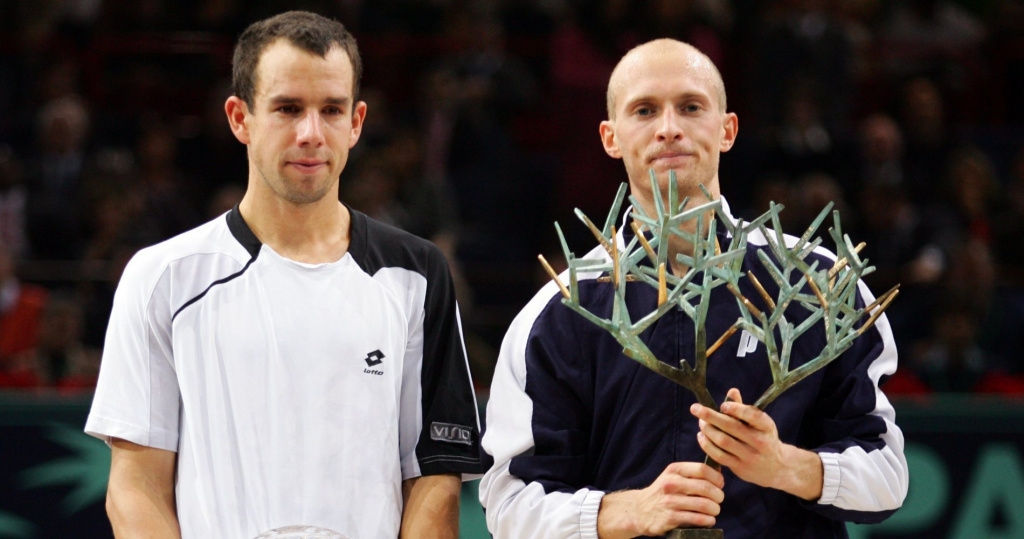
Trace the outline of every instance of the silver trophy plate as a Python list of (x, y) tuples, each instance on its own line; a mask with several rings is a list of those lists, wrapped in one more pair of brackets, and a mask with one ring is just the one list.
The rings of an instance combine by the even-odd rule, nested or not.
[(291, 525), (267, 531), (258, 535), (255, 539), (349, 539), (348, 537), (337, 532), (327, 529), (314, 526), (304, 525)]

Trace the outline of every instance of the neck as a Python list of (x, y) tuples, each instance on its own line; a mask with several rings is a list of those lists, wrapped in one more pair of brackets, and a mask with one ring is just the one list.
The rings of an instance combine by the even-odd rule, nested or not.
[(296, 204), (274, 197), (268, 200), (255, 195), (250, 189), (239, 204), (241, 215), (259, 240), (282, 256), (299, 262), (310, 263), (324, 263), (337, 261), (346, 253), (349, 245), (351, 216), (347, 208), (334, 197), (329, 194), (319, 201), (305, 204)]

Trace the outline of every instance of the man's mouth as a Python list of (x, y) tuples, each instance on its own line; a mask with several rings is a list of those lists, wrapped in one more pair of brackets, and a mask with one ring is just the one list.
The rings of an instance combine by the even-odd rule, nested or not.
[(288, 164), (301, 171), (308, 173), (317, 171), (326, 166), (326, 161), (310, 160), (289, 161)]
[(664, 162), (668, 162), (670, 163), (679, 161), (680, 162), (692, 156), (690, 153), (678, 151), (668, 151), (666, 152), (659, 152), (653, 155), (649, 160), (650, 163)]

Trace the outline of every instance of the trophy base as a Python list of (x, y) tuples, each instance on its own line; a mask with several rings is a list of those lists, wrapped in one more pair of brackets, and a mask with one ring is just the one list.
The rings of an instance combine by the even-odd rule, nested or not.
[(666, 538), (671, 539), (724, 539), (724, 531), (721, 529), (699, 528), (681, 528), (670, 531)]

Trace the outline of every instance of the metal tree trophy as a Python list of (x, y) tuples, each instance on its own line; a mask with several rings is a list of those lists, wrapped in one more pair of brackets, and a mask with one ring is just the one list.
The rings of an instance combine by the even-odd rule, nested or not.
[[(791, 386), (827, 365), (850, 347), (854, 340), (870, 328), (898, 293), (899, 284), (863, 308), (856, 308), (858, 281), (874, 269), (857, 255), (865, 244), (854, 245), (842, 232), (838, 210), (833, 213), (834, 226), (828, 231), (836, 246), (837, 261), (829, 268), (819, 268), (817, 259), (809, 264), (804, 260), (821, 242), (820, 238), (811, 239), (833, 206), (830, 202), (795, 242), (784, 237), (778, 214), (784, 207), (772, 203), (767, 212), (751, 222), (716, 220), (713, 216), (722, 209), (720, 199), (687, 209), (688, 197), (679, 202), (676, 175), (670, 171), (667, 208), (652, 170), (650, 175), (656, 215), (646, 215), (636, 198), (629, 196), (633, 209), (631, 225), (636, 236), (622, 249), (616, 243), (615, 223), (628, 186), (622, 184), (602, 230), (577, 208), (576, 213), (608, 253), (609, 259), (578, 259), (570, 251), (559, 225), (555, 224), (568, 265), (568, 287), (561, 280), (542, 256), (537, 257), (562, 291), (562, 303), (612, 335), (622, 345), (626, 356), (691, 391), (699, 403), (716, 411), (720, 409), (706, 387), (707, 359), (738, 330), (744, 330), (766, 346), (773, 382), (753, 404), (762, 410)], [(667, 312), (678, 307), (695, 323), (695, 347), (693, 360), (679, 359), (678, 368), (656, 358), (639, 336)], [(709, 346), (705, 323), (712, 289), (724, 285), (735, 296), (741, 317)], [(579, 300), (578, 273), (606, 272), (598, 280), (610, 283), (616, 293), (610, 319), (603, 318), (582, 307)], [(758, 250), (757, 257), (780, 290), (774, 299), (751, 272), (741, 273), (749, 233), (758, 230), (767, 242), (767, 250)], [(644, 282), (658, 290), (657, 308), (634, 322), (626, 306), (626, 281)], [(816, 357), (792, 370), (789, 363), (794, 341), (821, 321), (827, 342)], [(668, 241), (674, 234), (693, 246), (692, 255), (677, 254), (676, 262), (689, 269), (680, 277), (668, 272)], [(673, 539), (723, 538), (722, 529), (674, 529), (668, 536)], [(756, 288), (765, 308), (759, 308), (740, 292), (739, 281), (745, 278)], [(811, 313), (797, 325), (787, 319), (785, 312), (796, 305)], [(719, 222), (729, 230), (729, 245), (722, 248), (715, 233)], [(701, 186), (704, 195), (711, 201), (711, 195)], [(646, 240), (644, 230), (649, 231), (652, 239)], [(719, 465), (709, 459), (708, 463), (718, 469)], [(682, 227), (691, 221), (696, 226)]]

